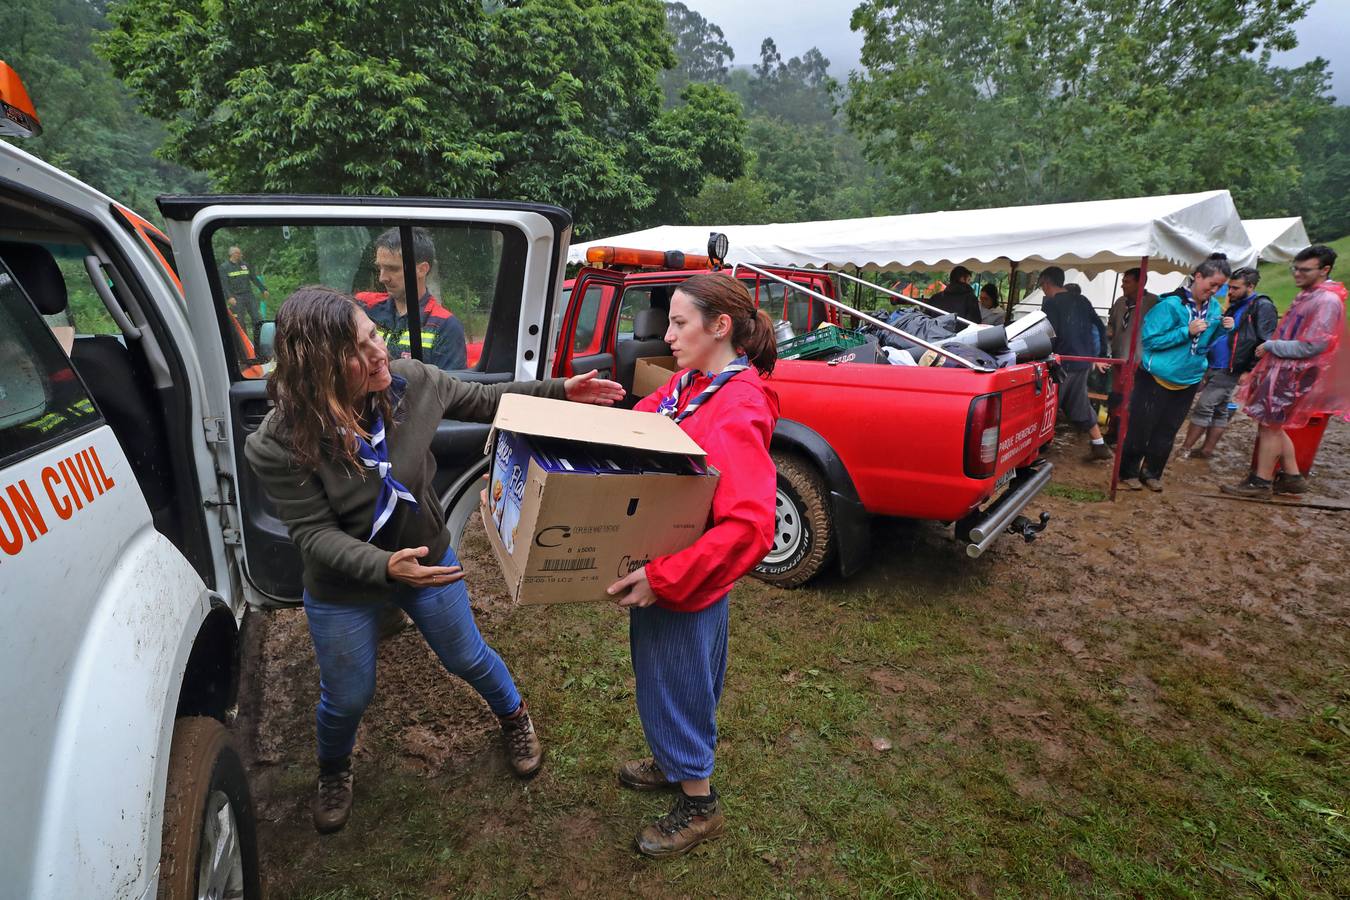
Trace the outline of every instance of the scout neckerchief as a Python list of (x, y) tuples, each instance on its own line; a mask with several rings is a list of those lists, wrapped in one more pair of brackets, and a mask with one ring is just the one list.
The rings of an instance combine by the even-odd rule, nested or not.
[[(368, 541), (372, 540), (384, 525), (388, 522), (400, 500), (410, 503), (414, 511), (420, 510), (420, 504), (408, 488), (392, 476), (392, 465), (389, 461), (385, 427), (382, 416), (375, 412), (369, 441), (358, 434), (354, 434), (357, 445), (357, 458), (364, 467), (375, 471), (381, 481), (381, 488)], [(395, 407), (406, 388), (406, 380), (398, 376), (392, 376), (391, 390)]]
[(657, 412), (674, 420), (677, 424), (692, 414), (727, 382), (738, 373), (748, 368), (748, 359), (744, 354), (736, 358), (715, 376), (712, 381), (701, 393), (694, 397), (682, 411), (677, 412), (680, 397), (700, 373), (692, 369), (684, 373), (677, 383), (675, 390), (660, 403)]
[[(1197, 320), (1207, 320), (1208, 316), (1210, 301), (1200, 302), (1195, 300), (1192, 293), (1184, 287), (1178, 287), (1177, 292), (1189, 314), (1188, 323)], [(1199, 343), (1205, 332), (1201, 332), (1190, 337), (1190, 353), (1195, 356), (1199, 348)]]

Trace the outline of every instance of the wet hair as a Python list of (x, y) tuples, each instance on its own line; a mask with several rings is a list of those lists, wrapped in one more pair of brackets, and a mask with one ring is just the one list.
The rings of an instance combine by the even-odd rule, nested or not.
[(972, 274), (971, 270), (964, 266), (958, 265), (951, 270), (951, 281), (956, 282), (970, 278)]
[[(276, 313), (275, 369), (268, 380), (267, 394), (275, 406), (279, 436), (289, 447), (299, 468), (315, 469), (324, 458), (333, 458), (354, 468), (359, 468), (353, 435), (370, 436), (361, 424), (361, 409), (352, 395), (347, 378), (347, 362), (354, 354), (358, 338), (356, 327), (357, 304), (352, 297), (322, 285), (301, 287), (287, 297)], [(394, 421), (390, 393), (385, 391), (370, 397), (375, 409), (387, 423)]]
[[(415, 263), (434, 263), (436, 258), (435, 246), (429, 231), (425, 227), (412, 227)], [(376, 250), (386, 249), (396, 253), (402, 254), (400, 229), (396, 227), (387, 230), (377, 237), (373, 245)]]
[(1260, 275), (1257, 269), (1253, 267), (1243, 267), (1233, 271), (1230, 276), (1230, 280), (1235, 281), (1240, 280), (1252, 287), (1256, 287), (1259, 283), (1260, 279)]
[(1311, 245), (1298, 253), (1295, 257), (1295, 261), (1302, 262), (1316, 258), (1319, 263), (1319, 267), (1330, 268), (1334, 266), (1338, 255), (1331, 247), (1324, 245)]
[(1038, 278), (1038, 284), (1048, 283), (1057, 287), (1063, 287), (1065, 284), (1065, 272), (1061, 267), (1055, 266), (1050, 266), (1041, 271)]
[(1231, 269), (1226, 254), (1220, 252), (1210, 253), (1207, 258), (1195, 267), (1194, 276), (1209, 278), (1216, 274), (1221, 274), (1227, 277), (1231, 277)]
[(731, 339), (733, 347), (747, 356), (751, 364), (764, 376), (771, 374), (778, 358), (772, 321), (767, 312), (757, 309), (751, 295), (741, 280), (716, 273), (705, 273), (690, 277), (679, 284), (676, 290), (687, 295), (702, 315), (706, 326), (710, 326), (722, 314), (728, 315), (732, 323)]
[(1140, 267), (1132, 267), (1123, 272), (1123, 277), (1131, 277), (1137, 280), (1141, 273)]
[(1000, 298), (998, 287), (994, 282), (985, 282), (981, 287), (980, 292), (981, 296), (987, 295), (992, 300), (995, 307), (999, 304)]

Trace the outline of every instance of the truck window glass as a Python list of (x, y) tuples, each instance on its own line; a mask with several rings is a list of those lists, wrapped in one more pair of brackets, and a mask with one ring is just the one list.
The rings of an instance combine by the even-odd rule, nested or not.
[(622, 297), (620, 307), (617, 334), (618, 340), (632, 340), (634, 332), (634, 323), (637, 314), (653, 306), (653, 287), (634, 286), (626, 289)]
[[(573, 344), (573, 352), (578, 355), (588, 355), (600, 352), (600, 348), (603, 337), (599, 316), (604, 289), (603, 285), (593, 284), (588, 287), (582, 299), (577, 318)], [(629, 332), (631, 337), (632, 329), (630, 321)]]
[[(508, 298), (509, 268), (523, 265), (523, 240), (515, 230), (491, 225), (414, 225), (414, 252), (420, 288), (420, 322), (415, 334), (405, 298), (419, 290), (406, 290), (399, 223), (297, 224), (225, 224), (211, 232), (208, 270), (216, 280), (216, 301), (224, 304), (225, 341), (236, 357), (241, 378), (265, 377), (274, 364), (272, 354), (275, 314), (288, 295), (301, 286), (324, 285), (351, 295), (380, 329), (393, 358), (420, 358), (447, 371), (510, 371), (514, 361), (515, 324), (518, 319), (518, 296)], [(500, 341), (507, 344), (484, 358), (493, 331), (501, 331)]]
[(82, 430), (99, 421), (98, 413), (58, 342), (7, 269), (0, 262), (0, 466), (13, 462), (39, 448), (59, 441)]

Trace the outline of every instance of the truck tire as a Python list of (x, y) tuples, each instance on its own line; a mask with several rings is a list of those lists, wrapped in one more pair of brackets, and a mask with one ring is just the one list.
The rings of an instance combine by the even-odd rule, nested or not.
[(223, 724), (210, 717), (183, 717), (175, 722), (167, 782), (163, 824), (159, 893), (160, 900), (182, 900), (202, 898), (261, 898), (256, 841), (256, 823), (244, 768)]
[(816, 468), (799, 456), (776, 452), (772, 455), (778, 471), (774, 544), (765, 558), (752, 572), (760, 580), (781, 587), (796, 587), (816, 576), (828, 562), (833, 546), (833, 527), (826, 488)]

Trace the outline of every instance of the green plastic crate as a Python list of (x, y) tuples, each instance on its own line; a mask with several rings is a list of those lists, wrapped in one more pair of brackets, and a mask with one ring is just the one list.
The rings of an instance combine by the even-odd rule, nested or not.
[(856, 331), (845, 329), (830, 325), (778, 343), (778, 359), (811, 359), (865, 344), (867, 340)]

